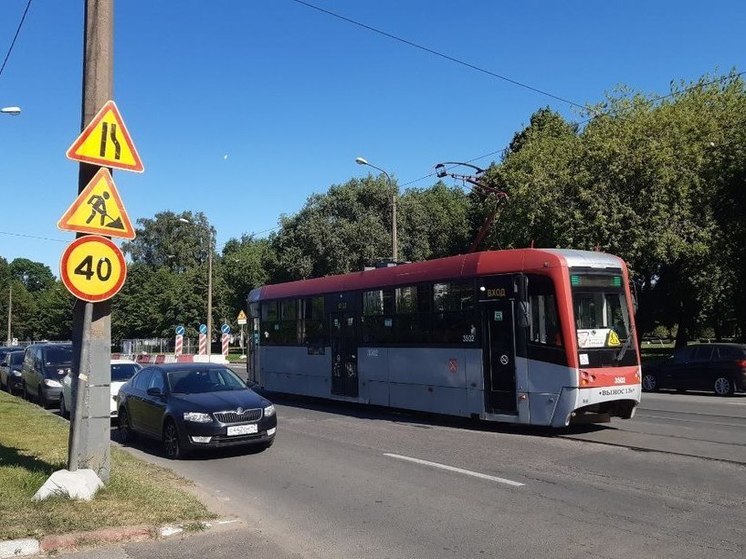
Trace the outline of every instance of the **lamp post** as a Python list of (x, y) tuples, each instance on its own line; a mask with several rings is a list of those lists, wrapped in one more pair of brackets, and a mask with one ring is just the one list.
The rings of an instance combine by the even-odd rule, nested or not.
[(397, 200), (396, 191), (394, 187), (393, 182), (389, 174), (385, 170), (370, 163), (365, 159), (361, 157), (356, 157), (355, 162), (360, 165), (368, 166), (379, 171), (384, 174), (388, 182), (391, 193), (392, 228), (392, 258), (395, 263), (398, 262), (397, 222)]
[[(210, 359), (211, 354), (212, 330), (212, 259), (213, 261), (212, 233), (209, 227), (207, 231), (208, 239), (208, 276), (207, 299), (207, 348), (208, 362)], [(183, 223), (192, 224), (192, 221), (182, 217), (177, 220)]]
[(15, 116), (19, 115), (21, 112), (21, 108), (16, 106), (8, 106), (10, 107), (6, 107), (0, 108), (0, 113), (7, 114)]

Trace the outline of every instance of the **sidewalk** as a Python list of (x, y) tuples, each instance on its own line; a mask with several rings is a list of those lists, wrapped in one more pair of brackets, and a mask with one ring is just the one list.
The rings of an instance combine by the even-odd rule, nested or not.
[(67, 559), (178, 559), (231, 559), (244, 558), (300, 559), (300, 555), (290, 554), (272, 542), (260, 531), (249, 527), (243, 522), (238, 522), (217, 526), (204, 531), (188, 532), (153, 540), (134, 542), (121, 542), (116, 544), (93, 547), (76, 552), (64, 551), (51, 554), (55, 557)]

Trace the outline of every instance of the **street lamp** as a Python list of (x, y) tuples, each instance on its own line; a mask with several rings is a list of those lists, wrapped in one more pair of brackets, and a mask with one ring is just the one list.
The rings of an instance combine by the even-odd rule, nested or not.
[[(207, 305), (207, 350), (208, 360), (210, 360), (211, 353), (212, 333), (212, 251), (213, 253), (212, 242), (212, 232), (208, 229), (208, 272)], [(183, 223), (192, 224), (192, 222), (184, 217), (181, 217), (177, 220)]]
[(0, 108), (0, 113), (13, 115), (16, 116), (20, 114), (21, 112), (21, 108), (16, 106), (8, 106), (10, 107), (6, 107)]
[(356, 157), (355, 162), (360, 165), (368, 166), (379, 171), (384, 174), (388, 182), (391, 192), (392, 229), (392, 256), (394, 263), (398, 262), (397, 224), (397, 200), (396, 191), (390, 176), (385, 170), (370, 163), (365, 159), (361, 157)]

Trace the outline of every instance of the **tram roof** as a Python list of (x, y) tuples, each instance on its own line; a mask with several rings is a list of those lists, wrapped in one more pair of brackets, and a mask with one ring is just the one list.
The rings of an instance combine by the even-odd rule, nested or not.
[(430, 260), (372, 269), (345, 274), (262, 286), (251, 291), (249, 295), (249, 302), (262, 300), (312, 296), (338, 292), (362, 290), (415, 284), (431, 281), (462, 279), (497, 274), (561, 267), (609, 268), (618, 269), (624, 265), (620, 258), (605, 253), (565, 249), (512, 249), (496, 251), (485, 251)]

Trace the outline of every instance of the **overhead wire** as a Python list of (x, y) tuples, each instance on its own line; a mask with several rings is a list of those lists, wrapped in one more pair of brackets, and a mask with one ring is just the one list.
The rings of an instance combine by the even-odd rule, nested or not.
[(586, 109), (585, 106), (547, 91), (538, 88), (484, 68), (463, 60), (417, 43), (369, 25), (318, 6), (304, 0), (292, 0), (292, 1), (367, 30), (444, 59), (487, 75), (551, 98), (581, 109)]
[(27, 14), (29, 10), (32, 0), (28, 0), (27, 4), (17, 28), (14, 36), (4, 60), (0, 69), (0, 76), (1, 76), (5, 68), (11, 54), (24, 22)]

